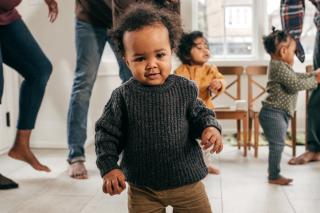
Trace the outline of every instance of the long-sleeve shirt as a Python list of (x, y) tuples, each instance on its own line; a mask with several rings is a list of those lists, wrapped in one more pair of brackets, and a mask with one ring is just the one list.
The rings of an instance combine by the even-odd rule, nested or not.
[(186, 78), (195, 82), (199, 90), (199, 96), (203, 101), (206, 106), (211, 109), (215, 108), (214, 107), (212, 100), (213, 94), (209, 89), (209, 87), (212, 81), (216, 79), (220, 81), (222, 86), (222, 88), (215, 94), (218, 95), (225, 90), (225, 86), (224, 79), (223, 75), (219, 72), (216, 66), (208, 64), (204, 64), (203, 66), (195, 66), (184, 64), (181, 65), (175, 70), (175, 74)]
[(22, 0), (0, 0), (0, 26), (7, 25), (11, 23), (16, 20), (20, 19), (21, 17), (17, 10), (14, 8), (19, 5)]
[(298, 95), (298, 91), (305, 90), (316, 88), (318, 84), (315, 77), (314, 73), (298, 73), (294, 72), (290, 66), (286, 63), (282, 61), (278, 60), (271, 60), (269, 67), (268, 76), (267, 91), (268, 95), (264, 101), (262, 101), (263, 106), (267, 106), (279, 109), (284, 111), (288, 113), (292, 116), (294, 112), (296, 105)]
[[(155, 86), (145, 86), (133, 78), (113, 91), (110, 99), (106, 105), (103, 114), (96, 124), (96, 134), (95, 139), (97, 159), (97, 165), (102, 176), (114, 169), (122, 169), (129, 183), (139, 186), (144, 186), (159, 190), (178, 187), (187, 184), (196, 182), (204, 178), (207, 174), (207, 169), (204, 163), (201, 150), (195, 138), (198, 138), (206, 127), (212, 126), (221, 131), (221, 127), (215, 118), (214, 112), (206, 108), (202, 102), (197, 99), (197, 89), (195, 84), (184, 78), (174, 75), (170, 75), (163, 85)], [(123, 156), (120, 166), (117, 164), (119, 155), (123, 150)]]
[(171, 1), (167, 1), (163, 0), (164, 1), (154, 0), (153, 1), (147, 0), (76, 0), (76, 15), (77, 19), (91, 24), (96, 27), (110, 29), (116, 21), (125, 11), (131, 4), (139, 2), (148, 2), (148, 3), (152, 2), (157, 5), (172, 10), (170, 11), (179, 12), (180, 10), (180, 0)]
[(96, 27), (102, 28), (109, 29), (112, 27), (112, 0), (76, 0), (76, 5), (75, 10), (77, 19), (81, 21), (89, 23)]

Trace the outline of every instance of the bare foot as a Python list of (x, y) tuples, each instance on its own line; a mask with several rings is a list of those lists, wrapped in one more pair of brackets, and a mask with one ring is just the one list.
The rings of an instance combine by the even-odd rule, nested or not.
[(294, 180), (290, 178), (286, 178), (281, 176), (279, 178), (272, 180), (268, 179), (270, 180), (268, 181), (270, 184), (283, 185), (288, 185)]
[(15, 146), (13, 146), (9, 152), (8, 155), (13, 158), (17, 160), (20, 160), (25, 162), (32, 166), (35, 170), (49, 172), (51, 171), (48, 167), (40, 163), (36, 157), (34, 155), (29, 148), (25, 147)]
[(312, 152), (308, 151), (306, 152), (301, 155), (297, 157), (295, 157), (289, 160), (288, 164), (293, 165), (300, 165), (305, 164), (312, 161), (320, 161), (320, 153), (318, 152)]
[(320, 152), (316, 152), (313, 158), (313, 161), (320, 161)]
[(208, 168), (208, 173), (210, 174), (219, 175), (220, 174), (220, 170), (216, 167), (212, 165), (209, 165)]
[(79, 162), (75, 162), (71, 164), (70, 163), (69, 170), (69, 175), (71, 178), (78, 179), (88, 179), (88, 176), (87, 171), (85, 167), (84, 162), (78, 161)]

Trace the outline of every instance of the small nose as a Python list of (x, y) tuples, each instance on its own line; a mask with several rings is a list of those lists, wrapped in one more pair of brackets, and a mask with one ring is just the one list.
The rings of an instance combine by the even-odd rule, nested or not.
[(151, 59), (147, 61), (147, 65), (146, 68), (147, 70), (156, 68), (157, 67), (156, 62), (156, 60), (152, 59)]

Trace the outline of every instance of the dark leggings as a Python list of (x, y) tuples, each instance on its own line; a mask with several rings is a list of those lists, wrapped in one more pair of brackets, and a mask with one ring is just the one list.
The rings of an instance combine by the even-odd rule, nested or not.
[(45, 91), (46, 85), (52, 71), (52, 65), (41, 49), (23, 21), (20, 19), (4, 26), (0, 26), (0, 60), (1, 64), (0, 69), (0, 98), (2, 97), (3, 91), (3, 63), (14, 69), (24, 78), (20, 88), (19, 109), (19, 113), (17, 127), (20, 130), (29, 130), (34, 128), (35, 122)]

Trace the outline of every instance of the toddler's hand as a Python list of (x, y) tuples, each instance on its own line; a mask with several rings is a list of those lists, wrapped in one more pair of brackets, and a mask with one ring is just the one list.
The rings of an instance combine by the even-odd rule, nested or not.
[(216, 92), (220, 90), (221, 90), (222, 86), (222, 84), (220, 80), (214, 79), (211, 83), (209, 88), (211, 89), (209, 90)]
[(217, 152), (215, 153), (219, 153), (222, 151), (223, 147), (222, 137), (218, 129), (217, 129), (213, 127), (207, 127), (203, 132), (201, 136), (201, 145), (203, 145), (203, 149), (207, 149), (213, 146), (210, 152), (212, 153)]
[(116, 194), (119, 194), (126, 188), (125, 177), (123, 173), (120, 169), (114, 169), (104, 175), (103, 180), (103, 186), (102, 188), (104, 193), (109, 194), (112, 196)]
[(320, 68), (316, 69), (318, 70), (315, 70), (316, 75), (316, 79), (319, 84), (320, 82)]

